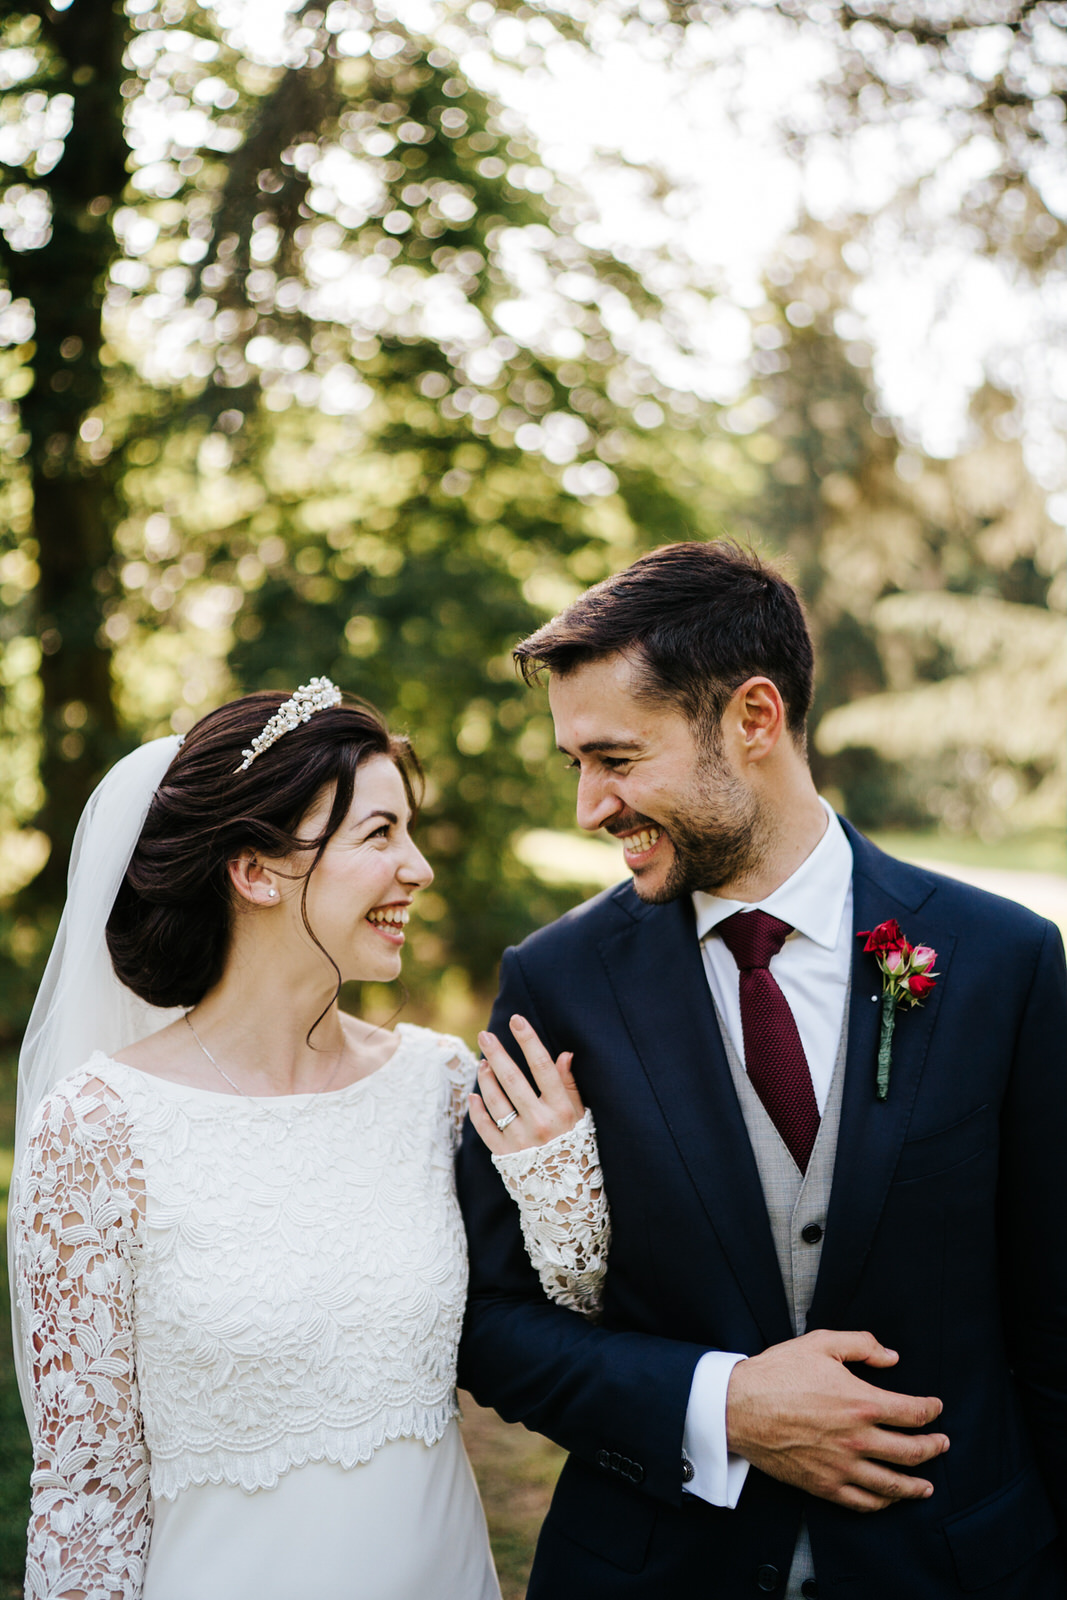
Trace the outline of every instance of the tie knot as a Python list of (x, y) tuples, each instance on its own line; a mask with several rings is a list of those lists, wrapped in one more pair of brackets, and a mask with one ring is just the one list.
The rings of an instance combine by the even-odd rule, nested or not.
[(738, 912), (719, 923), (717, 929), (734, 958), (740, 970), (763, 969), (768, 967), (771, 960), (781, 949), (787, 935), (793, 931), (791, 925), (761, 910)]

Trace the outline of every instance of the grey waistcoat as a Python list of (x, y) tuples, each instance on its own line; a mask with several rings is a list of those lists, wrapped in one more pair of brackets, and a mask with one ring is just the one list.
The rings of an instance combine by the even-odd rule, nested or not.
[[(818, 1273), (838, 1139), (846, 1057), (850, 993), (846, 994), (841, 1035), (830, 1088), (806, 1174), (802, 1175), (752, 1085), (716, 1006), (716, 1013), (727, 1059), (756, 1161), (795, 1335), (803, 1335)], [(802, 1583), (815, 1577), (807, 1525), (801, 1527), (783, 1600), (802, 1600)], [(815, 1242), (805, 1241), (801, 1231), (816, 1224), (821, 1231)]]

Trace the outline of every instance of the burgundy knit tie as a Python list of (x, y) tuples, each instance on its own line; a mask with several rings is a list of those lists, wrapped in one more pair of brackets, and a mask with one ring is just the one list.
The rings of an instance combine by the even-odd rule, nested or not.
[(735, 913), (718, 924), (718, 930), (739, 967), (739, 994), (747, 1074), (801, 1172), (805, 1172), (819, 1127), (820, 1118), (804, 1051), (793, 1014), (768, 965), (792, 930), (789, 924), (761, 910)]

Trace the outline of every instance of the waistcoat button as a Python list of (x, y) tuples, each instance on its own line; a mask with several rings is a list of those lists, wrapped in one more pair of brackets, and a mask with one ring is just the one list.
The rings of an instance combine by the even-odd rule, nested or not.
[(769, 1593), (778, 1588), (780, 1577), (779, 1570), (773, 1564), (763, 1564), (756, 1571), (756, 1584), (758, 1589), (763, 1592)]
[(817, 1223), (813, 1222), (805, 1225), (801, 1230), (801, 1237), (803, 1241), (809, 1244), (816, 1244), (823, 1238), (823, 1228)]

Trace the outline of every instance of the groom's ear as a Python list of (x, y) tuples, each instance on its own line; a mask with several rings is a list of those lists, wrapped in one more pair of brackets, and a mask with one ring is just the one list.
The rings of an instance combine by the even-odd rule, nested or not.
[(727, 745), (741, 761), (748, 763), (763, 761), (777, 746), (786, 728), (786, 714), (783, 699), (776, 685), (766, 677), (756, 676), (749, 679), (734, 692), (723, 716), (722, 726)]

